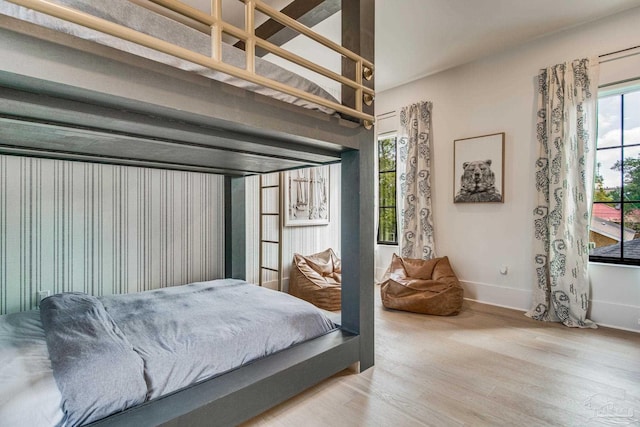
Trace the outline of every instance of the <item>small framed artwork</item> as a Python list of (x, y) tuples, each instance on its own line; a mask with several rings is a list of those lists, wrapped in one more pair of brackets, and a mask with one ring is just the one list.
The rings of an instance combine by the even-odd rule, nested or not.
[(504, 203), (504, 146), (505, 132), (469, 138), (454, 140), (454, 203)]
[(284, 173), (284, 202), (286, 205), (284, 210), (285, 216), (284, 226), (300, 226), (323, 225), (329, 224), (329, 166), (316, 167), (293, 170)]

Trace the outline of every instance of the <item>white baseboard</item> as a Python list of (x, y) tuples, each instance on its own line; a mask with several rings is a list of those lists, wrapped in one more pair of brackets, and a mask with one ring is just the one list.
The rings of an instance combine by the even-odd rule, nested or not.
[(599, 301), (590, 301), (590, 319), (602, 326), (636, 332), (640, 332), (640, 307), (631, 305)]
[(464, 298), (483, 303), (512, 309), (520, 311), (525, 311), (529, 309), (531, 298), (531, 291), (512, 288), (484, 283), (459, 280), (464, 290)]
[[(465, 299), (491, 305), (522, 311), (528, 311), (531, 303), (531, 291), (483, 283), (460, 280), (463, 287)], [(590, 305), (590, 319), (602, 326), (635, 332), (640, 332), (640, 307), (618, 303), (595, 301), (591, 300)]]

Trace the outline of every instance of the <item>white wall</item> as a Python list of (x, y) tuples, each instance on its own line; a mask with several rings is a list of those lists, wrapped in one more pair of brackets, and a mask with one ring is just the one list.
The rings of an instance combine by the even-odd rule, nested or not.
[[(399, 245), (376, 245), (374, 262), (375, 268), (374, 276), (377, 283), (383, 282), (385, 272), (389, 265), (393, 254), (399, 254)], [(378, 137), (385, 136), (397, 135), (399, 122), (399, 117), (395, 113), (387, 114), (383, 114), (387, 111), (378, 110), (376, 121), (376, 133)], [(380, 200), (378, 196), (379, 190), (378, 185), (376, 185), (375, 192), (375, 207), (377, 213)], [(378, 225), (378, 216), (376, 212), (376, 219), (375, 232), (377, 237)], [(401, 199), (397, 198), (397, 211), (400, 212)], [(375, 168), (376, 177), (378, 177), (378, 165), (376, 161)], [(398, 240), (400, 240), (400, 223), (398, 223)], [(396, 184), (399, 190), (399, 176), (396, 176)]]
[[(288, 291), (289, 273), (294, 252), (306, 255), (322, 251), (330, 247), (340, 256), (341, 222), (340, 212), (341, 208), (341, 164), (329, 165), (330, 171), (330, 177), (329, 224), (318, 226), (284, 227), (282, 236), (283, 270), (283, 290)], [(246, 213), (247, 229), (247, 282), (258, 283), (259, 277), (259, 176), (247, 177), (247, 209)], [(265, 283), (266, 287), (275, 288), (276, 283)], [(274, 199), (265, 202), (275, 208)], [(275, 251), (270, 255), (275, 258)], [(276, 265), (275, 260), (270, 265)]]
[[(464, 284), (467, 298), (524, 310), (529, 308), (535, 276), (532, 261), (532, 212), (534, 205), (534, 161), (536, 157), (535, 122), (535, 86), (538, 70), (549, 65), (585, 56), (594, 56), (639, 45), (640, 7), (630, 11), (544, 38), (515, 49), (437, 74), (378, 94), (376, 101), (376, 114), (385, 113), (422, 100), (433, 101), (434, 158), (433, 175), (433, 199), (437, 255), (448, 255), (457, 274)], [(487, 134), (506, 132), (504, 204), (453, 204), (453, 140)], [(603, 324), (639, 331), (640, 305), (640, 268), (591, 265), (591, 281), (593, 289), (592, 319)], [(502, 276), (499, 271), (502, 265), (508, 266), (508, 274)], [(612, 279), (616, 281), (616, 292), (610, 291)], [(628, 70), (640, 75), (640, 69)]]
[[(342, 56), (330, 49), (325, 47), (305, 36), (298, 36), (281, 46), (286, 50), (310, 60), (336, 73), (341, 74), (341, 66)], [(303, 76), (319, 85), (337, 99), (341, 99), (341, 84), (333, 80), (285, 60), (274, 54), (266, 54), (264, 59)], [(311, 28), (317, 33), (340, 45), (342, 44), (341, 35), (341, 29), (342, 21), (341, 12), (338, 12)]]

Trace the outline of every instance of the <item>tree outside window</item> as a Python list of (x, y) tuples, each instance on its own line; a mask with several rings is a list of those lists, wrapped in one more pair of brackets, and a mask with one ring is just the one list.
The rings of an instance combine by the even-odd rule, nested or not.
[(600, 97), (598, 107), (598, 135), (596, 161), (597, 162), (590, 236), (591, 249), (589, 258), (593, 261), (640, 265), (640, 90), (636, 89), (613, 95)]
[(378, 177), (379, 191), (378, 203), (379, 209), (379, 222), (377, 240), (379, 244), (397, 244), (396, 186), (396, 136), (391, 136), (378, 139), (378, 159), (379, 173)]

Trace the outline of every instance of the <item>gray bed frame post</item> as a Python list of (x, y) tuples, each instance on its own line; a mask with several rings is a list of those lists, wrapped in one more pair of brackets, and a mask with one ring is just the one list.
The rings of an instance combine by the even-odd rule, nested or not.
[[(374, 304), (373, 225), (373, 160), (372, 151), (364, 148), (360, 150), (345, 152), (342, 157), (342, 235), (341, 239), (343, 275), (342, 280), (342, 328), (360, 336), (360, 372), (374, 365), (374, 318), (373, 308)], [(359, 193), (359, 197), (354, 197), (354, 193)]]
[(225, 176), (224, 181), (225, 221), (225, 278), (246, 279), (246, 228), (245, 219), (246, 213), (245, 208), (246, 204), (245, 177), (237, 177)]
[[(360, 339), (360, 372), (374, 365), (374, 206), (374, 178), (375, 140), (373, 131), (363, 130), (358, 136), (359, 150), (347, 151), (342, 154), (342, 184), (341, 239), (343, 275), (342, 294), (342, 327), (347, 331), (358, 334)], [(373, 62), (374, 58), (374, 0), (351, 0), (342, 2), (342, 42), (343, 46)], [(343, 88), (342, 103), (348, 105), (355, 105), (354, 91)], [(348, 60), (343, 60), (342, 70), (344, 75), (355, 75), (355, 64)], [(364, 107), (365, 111), (373, 115), (373, 105)], [(373, 79), (365, 83), (373, 88)]]

